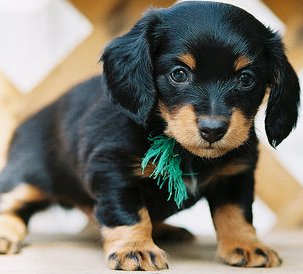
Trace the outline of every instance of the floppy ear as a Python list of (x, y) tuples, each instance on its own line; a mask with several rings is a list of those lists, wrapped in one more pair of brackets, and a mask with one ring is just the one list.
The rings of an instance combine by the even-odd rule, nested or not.
[(108, 93), (114, 102), (120, 106), (122, 111), (125, 113), (138, 124), (145, 126), (150, 112), (156, 100), (156, 93), (153, 76), (153, 72), (152, 55), (156, 48), (159, 32), (157, 28), (160, 24), (160, 18), (157, 10), (151, 10), (141, 18), (131, 30), (131, 31), (116, 39), (107, 46), (101, 58), (103, 62), (103, 67), (108, 89)]
[(271, 73), (270, 78), (270, 89), (271, 89), (266, 112), (265, 127), (269, 143), (274, 147), (278, 146), (289, 134), (296, 125), (298, 114), (298, 108), (300, 100), (300, 89), (297, 75), (289, 62), (284, 52), (284, 47), (278, 34), (270, 32), (271, 35), (268, 46), (270, 58)]

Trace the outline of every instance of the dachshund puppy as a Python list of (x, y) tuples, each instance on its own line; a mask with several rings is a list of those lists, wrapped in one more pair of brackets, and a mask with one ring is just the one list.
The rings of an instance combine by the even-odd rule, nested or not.
[[(299, 88), (298, 79), (285, 54), (280, 37), (242, 9), (227, 4), (207, 2), (185, 2), (166, 9), (149, 10), (129, 32), (109, 43), (102, 56), (104, 74), (100, 77), (95, 77), (75, 87), (61, 98), (27, 120), (16, 130), (10, 146), (7, 164), (0, 176), (0, 252), (4, 254), (17, 252), (27, 232), (27, 223), (34, 213), (54, 203), (77, 207), (92, 214), (100, 224), (106, 258), (109, 268), (124, 270), (158, 270), (168, 268), (166, 254), (153, 242), (157, 236), (186, 237), (190, 234), (182, 229), (162, 224), (163, 220), (181, 210), (190, 207), (204, 197), (209, 203), (218, 241), (218, 257), (226, 263), (234, 266), (257, 267), (272, 267), (280, 265), (281, 261), (277, 253), (259, 241), (252, 223), (252, 205), (254, 197), (254, 173), (258, 157), (258, 142), (254, 126), (254, 118), (266, 93), (270, 93), (264, 122), (269, 142), (273, 147), (277, 147), (296, 125), (299, 100)], [(142, 158), (150, 146), (149, 139), (150, 134), (162, 134), (175, 139), (181, 158), (181, 168), (183, 172), (193, 174), (191, 180), (184, 176), (188, 198), (179, 209), (173, 200), (168, 200), (168, 190), (166, 185), (160, 190), (155, 181), (146, 174), (142, 174), (140, 166)], [(151, 172), (155, 166), (151, 165), (147, 167)]]

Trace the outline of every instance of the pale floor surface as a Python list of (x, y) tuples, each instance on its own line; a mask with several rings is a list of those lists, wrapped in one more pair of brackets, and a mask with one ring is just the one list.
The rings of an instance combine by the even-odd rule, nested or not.
[[(51, 274), (55, 273), (78, 274), (104, 274), (123, 273), (106, 269), (101, 249), (98, 241), (84, 239), (77, 236), (56, 235), (52, 236), (44, 235), (32, 235), (27, 239), (28, 247), (27, 245), (19, 255), (0, 256), (0, 273), (11, 274)], [(303, 231), (299, 232), (274, 232), (262, 237), (263, 239), (280, 253), (284, 261), (283, 265), (279, 268), (267, 269), (246, 269), (227, 266), (222, 264), (215, 259), (215, 243), (214, 239), (203, 237), (198, 238), (196, 242), (184, 244), (173, 244), (162, 246), (169, 254), (170, 270), (151, 272), (149, 273), (174, 273), (179, 274), (224, 273), (228, 274), (245, 273), (249, 274), (256, 273), (277, 274), (288, 273), (290, 274), (303, 273)], [(126, 272), (129, 273), (139, 273), (137, 272)]]

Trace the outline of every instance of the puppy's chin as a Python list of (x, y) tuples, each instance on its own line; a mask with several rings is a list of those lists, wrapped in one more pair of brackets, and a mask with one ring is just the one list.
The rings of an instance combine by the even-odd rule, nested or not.
[(222, 156), (230, 151), (231, 149), (226, 148), (210, 147), (186, 147), (184, 146), (186, 149), (195, 155), (205, 158), (217, 158)]
[(179, 140), (170, 134), (165, 134), (171, 137), (172, 137), (185, 149), (191, 153), (197, 156), (204, 158), (218, 158), (222, 156), (232, 150), (234, 148), (221, 146), (217, 144), (212, 144), (211, 146), (206, 142), (202, 140), (200, 144), (198, 145), (193, 144), (190, 142), (182, 142), (185, 140)]

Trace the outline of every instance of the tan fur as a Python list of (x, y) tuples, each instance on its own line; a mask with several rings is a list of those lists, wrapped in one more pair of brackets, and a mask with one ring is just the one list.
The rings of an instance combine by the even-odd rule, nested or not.
[(0, 195), (0, 253), (5, 254), (17, 253), (21, 247), (21, 243), (24, 239), (27, 233), (26, 225), (22, 219), (18, 217), (16, 212), (22, 208), (29, 203), (34, 202), (44, 201), (46, 198), (44, 194), (39, 190), (33, 186), (28, 184), (21, 184), (16, 187), (9, 192)]
[[(122, 268), (120, 269), (132, 271), (140, 268), (144, 270), (158, 270), (167, 268), (167, 262), (165, 252), (155, 245), (152, 239), (152, 226), (148, 212), (144, 207), (139, 213), (140, 217), (140, 222), (131, 226), (121, 226), (112, 228), (106, 227), (101, 227), (101, 232), (104, 240), (103, 245), (105, 253), (109, 258), (108, 264), (111, 269)], [(155, 261), (154, 263), (150, 256), (151, 251), (155, 256)], [(138, 259), (133, 259), (128, 255), (136, 254)], [(110, 256), (111, 254), (115, 254), (114, 256)]]
[(248, 165), (240, 163), (232, 163), (225, 166), (224, 166), (217, 171), (215, 172), (215, 176), (230, 176), (235, 175), (246, 170), (248, 167)]
[(167, 124), (165, 134), (176, 139), (184, 148), (196, 155), (201, 157), (212, 158), (220, 157), (229, 151), (242, 145), (249, 137), (249, 130), (253, 121), (245, 118), (245, 117), (239, 109), (234, 109), (230, 121), (228, 130), (224, 137), (219, 141), (213, 144), (211, 148), (209, 148), (209, 143), (204, 140), (201, 136), (198, 127), (198, 122), (199, 118), (197, 118), (192, 105), (186, 105), (173, 110), (169, 110), (161, 101), (159, 104), (159, 110), (161, 115)]
[(249, 135), (249, 129), (251, 128), (253, 121), (253, 119), (247, 119), (239, 109), (234, 108), (233, 111), (230, 121), (229, 129), (228, 130), (226, 134), (220, 142), (221, 143), (226, 146), (231, 148), (235, 148), (239, 146), (245, 142), (248, 139)]
[[(216, 227), (218, 243), (217, 255), (225, 262), (232, 265), (252, 267), (264, 266), (269, 267), (281, 265), (281, 261), (277, 253), (266, 246), (257, 239), (255, 230), (252, 225), (245, 220), (242, 210), (237, 205), (226, 205), (214, 211), (213, 219), (215, 227)], [(257, 249), (265, 254), (264, 256), (257, 253)]]
[(139, 177), (147, 178), (151, 175), (155, 168), (156, 167), (152, 164), (151, 163), (147, 164), (146, 168), (145, 168), (143, 173), (142, 174), (141, 160), (142, 162), (141, 158), (139, 161), (138, 159), (138, 163), (139, 164), (135, 165), (134, 170), (134, 174)]
[(25, 237), (27, 233), (26, 225), (22, 219), (12, 214), (0, 214), (0, 253), (3, 254), (10, 254), (18, 252), (20, 247), (20, 244)]
[(226, 205), (216, 210), (213, 218), (217, 233), (218, 240), (225, 239), (236, 234), (237, 234), (244, 238), (254, 239), (256, 238), (255, 229), (249, 224), (245, 221), (242, 210), (238, 206), (232, 205)]
[(85, 206), (78, 206), (79, 211), (80, 210), (89, 217), (92, 217), (93, 215), (93, 207)]
[(195, 57), (191, 54), (189, 53), (185, 53), (185, 54), (180, 55), (178, 59), (188, 66), (190, 68), (193, 70), (195, 69), (196, 65), (196, 61)]
[(40, 190), (33, 186), (28, 184), (21, 184), (9, 192), (0, 195), (0, 212), (14, 212), (18, 210), (24, 206), (26, 204), (32, 202), (37, 202), (45, 200), (46, 198), (45, 196)]
[(236, 59), (234, 63), (234, 67), (235, 71), (236, 71), (240, 70), (244, 68), (253, 62), (247, 57), (242, 55), (243, 56), (241, 56)]

